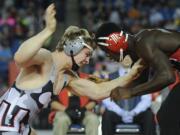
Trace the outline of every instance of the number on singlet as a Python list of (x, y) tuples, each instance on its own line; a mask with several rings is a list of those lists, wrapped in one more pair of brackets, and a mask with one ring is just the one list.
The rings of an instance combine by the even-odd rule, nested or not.
[(19, 128), (21, 122), (25, 123), (26, 124), (28, 120), (29, 116), (29, 112), (30, 112), (28, 109), (22, 108), (18, 106), (13, 107), (12, 111), (11, 108), (11, 104), (4, 100), (3, 100), (0, 105), (0, 127), (5, 127), (3, 128), (7, 127), (18, 128), (19, 130), (20, 126)]

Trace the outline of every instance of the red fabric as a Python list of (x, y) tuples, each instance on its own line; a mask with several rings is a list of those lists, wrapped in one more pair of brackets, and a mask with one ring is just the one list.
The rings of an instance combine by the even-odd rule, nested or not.
[(51, 125), (52, 124), (56, 113), (57, 112), (53, 111), (49, 113), (51, 114), (48, 115), (48, 121)]
[(173, 84), (169, 85), (169, 89), (172, 90), (174, 87), (175, 86), (180, 82), (180, 76), (178, 71), (175, 71), (176, 80)]
[[(59, 94), (59, 98), (58, 96), (59, 99), (59, 102), (65, 106), (67, 107), (69, 103), (68, 94), (69, 89), (65, 88), (62, 90), (61, 91)], [(87, 104), (89, 103), (89, 98), (85, 96), (81, 96), (80, 99), (80, 106), (83, 107)], [(55, 116), (55, 113), (57, 112), (53, 111), (49, 114), (48, 119), (48, 120), (51, 125)], [(80, 78), (88, 78), (88, 74), (82, 73), (80, 73)]]
[(19, 70), (14, 61), (11, 61), (9, 64), (9, 67), (8, 71), (9, 69), (9, 73), (8, 76), (9, 74), (8, 80), (9, 78), (8, 82), (9, 80), (9, 86), (11, 86), (14, 82), (19, 72)]
[[(65, 88), (60, 92), (59, 97), (59, 99), (60, 103), (61, 103), (65, 106), (67, 107), (69, 103), (68, 95), (68, 91), (70, 91), (66, 88)], [(85, 96), (81, 96), (80, 99), (80, 106), (83, 107), (89, 102), (89, 98)], [(80, 73), (80, 78), (88, 78), (88, 74), (82, 73)]]
[(174, 59), (178, 61), (180, 61), (180, 49), (178, 49), (173, 55), (172, 54), (170, 58)]
[[(69, 103), (68, 96), (68, 89), (66, 89), (68, 88), (64, 89), (60, 92), (59, 97), (59, 102), (65, 106), (67, 107)], [(80, 99), (80, 106), (83, 107), (87, 104), (88, 104), (89, 100), (87, 97), (83, 96), (81, 96)], [(49, 123), (52, 124), (56, 113), (57, 112), (53, 111), (49, 114), (48, 119)]]
[[(68, 92), (69, 90), (66, 88), (62, 90), (59, 95), (59, 99), (60, 103), (67, 107), (69, 103)], [(89, 99), (87, 97), (83, 96), (81, 96), (80, 99), (80, 106), (83, 107), (89, 102)]]

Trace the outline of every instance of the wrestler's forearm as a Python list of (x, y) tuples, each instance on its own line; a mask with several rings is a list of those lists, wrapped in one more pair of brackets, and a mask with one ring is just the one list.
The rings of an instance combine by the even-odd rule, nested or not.
[(131, 74), (128, 74), (128, 75), (121, 77), (118, 78), (110, 81), (99, 83), (98, 84), (88, 80), (84, 79), (78, 79), (74, 80), (69, 83), (69, 86), (73, 88), (74, 91), (78, 94), (83, 96), (87, 96), (91, 98), (96, 100), (99, 99), (105, 98), (109, 96), (110, 96), (111, 91), (115, 88), (119, 86), (121, 87), (125, 86), (131, 82), (132, 81), (132, 77)]
[(154, 78), (154, 79), (147, 82), (143, 84), (138, 85), (132, 88), (131, 89), (131, 95), (134, 96), (138, 96), (151, 93), (162, 90), (163, 89), (174, 82), (175, 81), (174, 79), (170, 79), (166, 76), (162, 77), (164, 76), (156, 78)]
[(21, 64), (22, 63), (26, 62), (32, 58), (40, 49), (43, 45), (46, 40), (51, 36), (53, 32), (49, 30), (46, 28), (41, 31), (41, 32), (34, 36), (22, 43), (18, 50), (15, 54), (14, 58), (16, 62)]

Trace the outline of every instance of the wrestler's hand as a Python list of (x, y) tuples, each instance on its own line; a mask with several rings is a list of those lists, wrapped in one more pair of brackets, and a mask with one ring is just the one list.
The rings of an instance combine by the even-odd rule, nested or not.
[(133, 80), (138, 78), (145, 67), (144, 68), (142, 59), (139, 59), (132, 67), (128, 74), (132, 76)]
[(121, 100), (122, 99), (126, 99), (131, 97), (131, 90), (127, 88), (118, 87), (113, 90), (112, 91), (110, 95), (111, 99), (115, 101)]
[(46, 26), (47, 30), (48, 30), (53, 33), (56, 29), (56, 26), (57, 22), (55, 17), (56, 13), (55, 6), (54, 4), (50, 4), (47, 8), (45, 14), (45, 18)]

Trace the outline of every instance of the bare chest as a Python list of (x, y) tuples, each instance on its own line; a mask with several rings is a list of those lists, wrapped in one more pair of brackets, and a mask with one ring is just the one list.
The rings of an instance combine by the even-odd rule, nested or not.
[(35, 67), (27, 69), (26, 70), (22, 69), (16, 80), (16, 86), (21, 89), (26, 90), (30, 90), (35, 89), (41, 87), (47, 83), (50, 78), (50, 70), (46, 69), (47, 68), (43, 69), (44, 68), (40, 67), (42, 69), (34, 68)]

